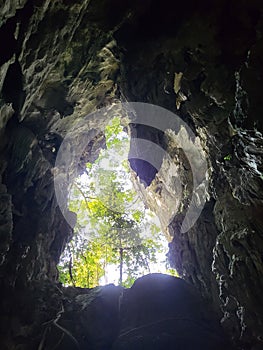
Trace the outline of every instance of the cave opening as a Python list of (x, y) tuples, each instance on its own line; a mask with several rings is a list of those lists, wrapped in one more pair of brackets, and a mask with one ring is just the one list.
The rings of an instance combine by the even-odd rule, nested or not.
[[(90, 288), (111, 283), (127, 287), (131, 286), (137, 278), (150, 273), (164, 273), (177, 276), (176, 270), (170, 267), (167, 257), (169, 238), (162, 232), (163, 228), (157, 216), (143, 200), (143, 197), (138, 189), (138, 184), (147, 189), (157, 172), (157, 168), (145, 161), (141, 161), (144, 171), (135, 171), (134, 166), (140, 159), (133, 158), (130, 153), (131, 141), (131, 126), (124, 120), (116, 116), (104, 127), (105, 145), (100, 151), (96, 160), (92, 162), (82, 163), (82, 172), (71, 184), (69, 189), (68, 204), (69, 211), (76, 213), (77, 218), (73, 236), (66, 246), (58, 262), (59, 280), (65, 286), (70, 286), (86, 288)], [(154, 174), (149, 170), (154, 169)], [(79, 158), (83, 160), (83, 155)], [(143, 180), (147, 177), (148, 181)]]
[[(147, 273), (160, 272), (176, 275), (175, 264), (176, 257), (171, 261), (168, 257), (168, 244), (173, 238), (172, 224), (178, 212), (182, 219), (180, 226), (176, 230), (182, 233), (187, 232), (199, 218), (207, 197), (207, 160), (199, 139), (179, 116), (164, 108), (146, 103), (115, 103), (76, 120), (74, 124), (68, 129), (56, 156), (54, 183), (57, 202), (64, 217), (74, 232), (65, 243), (64, 252), (57, 263), (60, 279), (65, 286), (94, 287), (103, 283), (113, 282), (128, 287), (139, 277)], [(67, 127), (68, 116), (63, 122)]]

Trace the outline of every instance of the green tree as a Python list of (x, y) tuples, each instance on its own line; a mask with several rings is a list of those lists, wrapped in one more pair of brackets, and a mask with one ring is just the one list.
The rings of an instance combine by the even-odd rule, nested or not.
[[(128, 155), (129, 139), (123, 131), (118, 118), (114, 118), (112, 124), (105, 128), (107, 151), (102, 151), (94, 164), (87, 163), (87, 174), (78, 178), (72, 186), (69, 204), (69, 209), (77, 213), (78, 220), (73, 239), (67, 246), (58, 267), (60, 272), (60, 281), (65, 284), (91, 288), (99, 284), (101, 277), (105, 275), (109, 264), (119, 265), (119, 285), (130, 286), (137, 277), (146, 271), (150, 273), (150, 263), (156, 262), (156, 254), (162, 250), (162, 246), (159, 241), (160, 229), (153, 223), (148, 223), (143, 203), (139, 200), (138, 195), (129, 181), (130, 176), (128, 163), (125, 159), (125, 149)], [(147, 238), (141, 234), (145, 232), (147, 226), (148, 234)]]

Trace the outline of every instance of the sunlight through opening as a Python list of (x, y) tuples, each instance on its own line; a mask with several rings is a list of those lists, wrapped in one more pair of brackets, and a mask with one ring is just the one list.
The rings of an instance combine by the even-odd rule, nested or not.
[(69, 209), (77, 214), (77, 222), (72, 240), (68, 243), (61, 257), (58, 267), (61, 283), (66, 286), (74, 286), (88, 288), (111, 283), (129, 288), (137, 278), (149, 273), (158, 272), (176, 275), (176, 271), (170, 268), (166, 256), (168, 249), (168, 243), (161, 229), (159, 220), (151, 210), (145, 207), (139, 192), (135, 190), (136, 175), (130, 167), (128, 159), (130, 140), (128, 133), (121, 124), (120, 118), (115, 117), (105, 130), (106, 148), (101, 150), (98, 159), (93, 163), (87, 163), (83, 174), (74, 180), (71, 186), (68, 204)]

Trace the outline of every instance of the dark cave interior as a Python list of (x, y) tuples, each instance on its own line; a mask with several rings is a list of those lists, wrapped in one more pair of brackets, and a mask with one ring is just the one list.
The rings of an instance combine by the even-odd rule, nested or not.
[[(205, 1), (139, 0), (134, 1), (106, 0), (54, 0), (10, 0), (0, 3), (0, 263), (1, 288), (0, 349), (14, 350), (93, 349), (101, 350), (142, 349), (220, 349), (263, 350), (263, 198), (262, 194), (263, 174), (262, 100), (263, 82), (263, 8), (260, 0), (221, 0)], [(137, 185), (146, 200), (164, 223), (171, 208), (176, 207), (177, 213), (167, 227), (171, 240), (169, 247), (169, 262), (179, 272), (180, 278), (154, 274), (138, 279), (130, 290), (111, 285), (92, 289), (64, 288), (58, 281), (57, 263), (65, 245), (72, 238), (72, 229), (59, 207), (54, 188), (54, 177), (59, 173), (65, 194), (73, 177), (80, 173), (82, 164), (94, 161), (105, 144), (104, 127), (114, 114), (119, 103), (140, 102), (162, 107), (178, 116), (193, 133), (190, 143), (206, 157), (208, 166), (205, 175), (209, 183), (205, 194), (193, 184), (192, 163), (199, 170), (201, 155), (188, 150), (189, 160), (176, 140), (185, 138), (184, 129), (164, 130), (142, 124), (130, 123), (131, 135), (163, 148), (171, 156), (161, 160), (157, 168), (136, 157), (131, 164), (144, 186)], [(203, 202), (198, 221), (184, 233), (181, 229), (193, 192), (196, 203)], [(56, 168), (56, 158), (61, 145), (71, 130), (70, 143), (76, 148), (63, 169)], [(178, 194), (174, 178), (180, 182), (182, 193)], [(81, 148), (84, 139), (87, 146), (84, 152)], [(137, 151), (142, 151), (138, 140)], [(107, 113), (98, 113), (106, 107)]]

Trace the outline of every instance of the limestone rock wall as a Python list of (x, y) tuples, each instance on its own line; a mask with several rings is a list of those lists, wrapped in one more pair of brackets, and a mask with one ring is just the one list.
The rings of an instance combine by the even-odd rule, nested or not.
[[(165, 135), (158, 141), (152, 130), (145, 126), (140, 132), (147, 139), (165, 146), (171, 156), (174, 165), (180, 164), (179, 174), (183, 191), (183, 197), (174, 219), (170, 224), (168, 230), (173, 239), (170, 245), (169, 259), (171, 263), (185, 279), (197, 286), (204, 296), (211, 300), (218, 311), (223, 324), (235, 340), (250, 347), (251, 343), (262, 347), (262, 299), (259, 294), (262, 289), (262, 256), (263, 250), (262, 229), (262, 105), (259, 101), (259, 91), (262, 91), (262, 64), (256, 68), (262, 54), (262, 11), (257, 1), (232, 3), (221, 1), (215, 1), (197, 6), (193, 5), (191, 14), (189, 10), (190, 5), (178, 4), (176, 10), (171, 2), (167, 2), (163, 7), (152, 7), (151, 17), (146, 14), (139, 17), (136, 28), (133, 23), (119, 30), (117, 36), (127, 53), (122, 58), (122, 86), (128, 99), (160, 105), (175, 113), (190, 126), (201, 143), (208, 161), (209, 187), (207, 201), (197, 223), (186, 233), (180, 233), (180, 228), (192, 195), (191, 180), (188, 163), (180, 149), (176, 148)], [(166, 195), (167, 183), (172, 183), (172, 172), (165, 171), (165, 161), (150, 186), (142, 190), (145, 200), (161, 217), (164, 222), (168, 211), (164, 209), (176, 190), (175, 186)], [(153, 200), (153, 192), (158, 192)], [(177, 202), (175, 197), (174, 202), (176, 208)], [(137, 33), (141, 34), (140, 41)]]
[[(85, 116), (96, 109), (114, 101), (117, 95), (116, 76), (118, 69), (118, 59), (116, 55), (116, 45), (110, 33), (106, 32), (99, 20), (95, 23), (93, 17), (98, 16), (96, 7), (86, 1), (77, 2), (41, 1), (36, 5), (29, 0), (1, 8), (2, 22), (0, 35), (4, 49), (1, 58), (1, 95), (0, 102), (1, 166), (0, 170), (1, 188), (1, 254), (2, 275), (8, 270), (8, 283), (15, 285), (18, 278), (23, 282), (46, 277), (53, 279), (57, 277), (56, 264), (66, 241), (70, 238), (72, 230), (62, 216), (56, 202), (53, 180), (56, 171), (55, 166), (56, 156), (61, 143), (67, 132)], [(72, 164), (74, 168), (79, 162), (79, 173), (84, 163), (95, 159), (101, 147), (104, 147), (103, 122), (92, 119), (87, 122), (86, 131), (79, 134), (76, 142), (80, 142), (85, 138), (86, 149), (82, 149)]]

